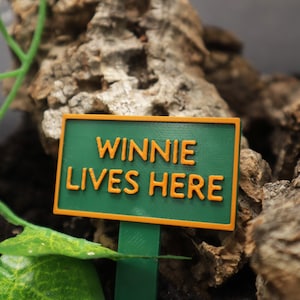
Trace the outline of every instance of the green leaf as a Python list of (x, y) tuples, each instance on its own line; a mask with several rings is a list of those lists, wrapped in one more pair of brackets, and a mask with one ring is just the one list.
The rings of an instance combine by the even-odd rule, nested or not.
[[(100, 244), (91, 242), (84, 239), (73, 237), (50, 229), (45, 227), (34, 225), (16, 216), (4, 203), (0, 201), (0, 214), (9, 222), (15, 225), (23, 226), (24, 228), (23, 232), (16, 236), (8, 239), (0, 243), (0, 253), (3, 254), (21, 256), (33, 256), (56, 255), (61, 255), (81, 259), (108, 258), (114, 260), (126, 258), (155, 258), (153, 257), (132, 255), (119, 253), (108, 248), (101, 246)], [(189, 258), (178, 256), (168, 255), (164, 256), (155, 257), (156, 258), (190, 259)]]
[(54, 255), (61, 255), (80, 259), (103, 258), (117, 259), (124, 257), (124, 256), (114, 251), (104, 247), (99, 244), (88, 241), (84, 239), (76, 238), (57, 232), (47, 228), (32, 225), (30, 226), (26, 226), (23, 232), (15, 237), (7, 239), (0, 244), (0, 253), (4, 254), (15, 255), (33, 256)]
[(0, 257), (0, 300), (48, 300), (52, 299), (59, 300), (71, 300), (75, 299), (96, 300), (100, 300), (104, 299), (103, 292), (95, 269), (90, 261), (85, 261), (67, 257), (57, 256), (29, 257), (4, 255)]
[(0, 253), (3, 254), (21, 256), (33, 256), (56, 255), (61, 255), (80, 259), (103, 258), (116, 259), (132, 257), (131, 255), (124, 255), (95, 243), (80, 238), (76, 238), (50, 229), (45, 227), (34, 225), (16, 216), (4, 203), (0, 201), (0, 214), (8, 221), (15, 225), (23, 226), (24, 228), (23, 232), (16, 236), (5, 240), (0, 243)]

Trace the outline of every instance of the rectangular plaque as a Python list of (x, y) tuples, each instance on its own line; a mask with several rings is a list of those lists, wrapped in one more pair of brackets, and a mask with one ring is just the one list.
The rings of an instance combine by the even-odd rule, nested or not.
[(66, 114), (63, 118), (62, 130), (59, 149), (54, 206), (53, 213), (58, 214), (147, 223), (227, 230), (233, 230), (235, 226), (237, 198), (240, 136), (240, 118), (197, 118), (148, 116), (144, 117), (131, 117), (108, 115), (78, 115)]

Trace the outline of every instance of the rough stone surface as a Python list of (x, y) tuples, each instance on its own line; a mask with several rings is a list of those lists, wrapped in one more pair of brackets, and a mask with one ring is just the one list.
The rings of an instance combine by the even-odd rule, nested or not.
[[(204, 79), (201, 64), (208, 53), (202, 40), (203, 30), (198, 18), (190, 5), (184, 1), (152, 1), (147, 1), (113, 1), (58, 1), (49, 5), (50, 17), (47, 24), (41, 49), (45, 49), (39, 70), (29, 87), (29, 93), (36, 106), (33, 111), (37, 119), (41, 121), (41, 135), (47, 139), (58, 140), (62, 113), (86, 113), (99, 112), (123, 115), (149, 115), (192, 116), (230, 116), (229, 110), (226, 104), (220, 97), (213, 86)], [(36, 9), (37, 1), (33, 1), (27, 15), (21, 10), (25, 8), (15, 0), (15, 10), (23, 18)], [(16, 33), (17, 40), (22, 42), (21, 37)], [(82, 8), (86, 12), (82, 17)], [(80, 15), (80, 23), (76, 22)], [(32, 26), (27, 30), (32, 31)]]
[[(177, 239), (177, 245), (175, 249), (178, 254), (183, 252), (188, 253), (195, 257), (195, 262), (191, 265), (185, 262), (176, 261), (172, 262), (166, 261), (160, 264), (160, 272), (177, 286), (181, 286), (186, 293), (205, 296), (205, 290), (209, 287), (215, 287), (219, 286), (236, 273), (246, 263), (245, 256), (245, 233), (248, 222), (258, 216), (261, 211), (262, 201), (262, 189), (264, 184), (270, 181), (271, 177), (271, 172), (267, 163), (262, 159), (260, 155), (249, 149), (243, 149), (241, 153), (240, 173), (241, 173), (237, 227), (233, 233), (229, 232), (221, 232), (209, 230), (186, 229), (180, 234), (168, 231), (163, 236), (162, 243), (164, 251), (167, 253), (174, 250), (174, 246)], [(189, 277), (189, 282), (184, 279)]]
[(279, 179), (286, 179), (291, 180), (293, 177), (293, 170), (299, 158), (300, 146), (300, 82), (297, 78), (281, 75), (283, 76), (272, 76), (265, 79), (266, 84), (266, 88), (261, 95), (259, 105), (256, 110), (255, 108), (256, 114), (255, 118), (262, 120), (269, 126), (270, 134), (268, 142), (274, 158), (274, 176)]
[(256, 71), (241, 55), (242, 46), (238, 39), (224, 30), (214, 27), (208, 26), (204, 28), (203, 40), (210, 53), (203, 62), (203, 69), (207, 80), (215, 85), (219, 93), (226, 101), (233, 112), (243, 119), (243, 123), (244, 133), (248, 140), (251, 147), (262, 154), (263, 158), (269, 162), (273, 170), (273, 177), (279, 179), (286, 179), (290, 180), (293, 176), (293, 170), (299, 158), (300, 144), (299, 136), (300, 82), (298, 78), (292, 76), (282, 75), (273, 75), (263, 76)]
[(258, 97), (264, 86), (263, 82), (260, 75), (245, 59), (241, 54), (242, 48), (241, 42), (232, 34), (222, 29), (211, 26), (206, 26), (204, 29), (204, 34), (203, 38), (206, 46), (209, 51), (209, 55), (206, 56), (202, 66), (207, 80), (215, 85), (221, 95), (229, 105), (231, 109), (241, 117), (249, 116), (249, 108), (257, 101)]
[(252, 222), (248, 232), (248, 253), (252, 255), (251, 263), (256, 272), (260, 275), (257, 283), (258, 289), (258, 299), (298, 299), (300, 291), (300, 278), (299, 274), (300, 266), (300, 223), (299, 219), (300, 201), (300, 190), (296, 188), (288, 181), (278, 181), (273, 183), (269, 183), (264, 186), (263, 213)]

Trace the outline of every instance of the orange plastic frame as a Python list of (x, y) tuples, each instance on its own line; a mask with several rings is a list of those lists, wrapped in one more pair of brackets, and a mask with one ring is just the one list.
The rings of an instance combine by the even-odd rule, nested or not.
[[(238, 118), (221, 118), (211, 117), (207, 118), (197, 117), (173, 117), (151, 116), (125, 116), (107, 115), (85, 114), (64, 114), (63, 116), (61, 133), (58, 156), (57, 172), (55, 190), (53, 213), (55, 214), (86, 217), (97, 218), (144, 223), (166, 225), (200, 228), (219, 230), (226, 230), (231, 231), (235, 228), (237, 205), (237, 195), (238, 187), (239, 165), (240, 137), (241, 128), (240, 119)], [(190, 123), (228, 124), (234, 125), (235, 129), (233, 163), (232, 192), (230, 222), (229, 224), (224, 224), (203, 222), (180, 220), (159, 218), (155, 217), (148, 217), (106, 213), (73, 210), (67, 209), (60, 209), (58, 205), (61, 174), (63, 150), (66, 123), (68, 119), (77, 120), (103, 120), (126, 121), (156, 122), (182, 123), (180, 122)]]

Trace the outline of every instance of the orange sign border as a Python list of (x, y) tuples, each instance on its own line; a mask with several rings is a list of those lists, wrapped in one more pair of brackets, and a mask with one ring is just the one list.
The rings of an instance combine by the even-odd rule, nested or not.
[[(64, 114), (63, 116), (58, 155), (55, 189), (53, 212), (53, 214), (85, 217), (96, 218), (143, 223), (166, 225), (189, 227), (198, 228), (230, 231), (234, 230), (236, 221), (238, 189), (239, 167), (239, 159), (241, 128), (240, 118), (230, 117), (232, 118), (206, 117), (187, 117), (153, 116), (123, 116), (111, 115), (89, 114)], [(80, 211), (76, 210), (62, 209), (58, 208), (59, 193), (61, 174), (63, 150), (65, 133), (65, 128), (68, 119), (73, 120), (101, 120), (124, 121), (157, 122), (182, 123), (192, 123), (225, 124), (230, 124), (235, 126), (234, 150), (233, 157), (233, 166), (232, 189), (231, 207), (230, 224), (224, 224), (192, 221), (169, 219), (150, 217), (136, 216), (116, 214), (96, 212)]]

